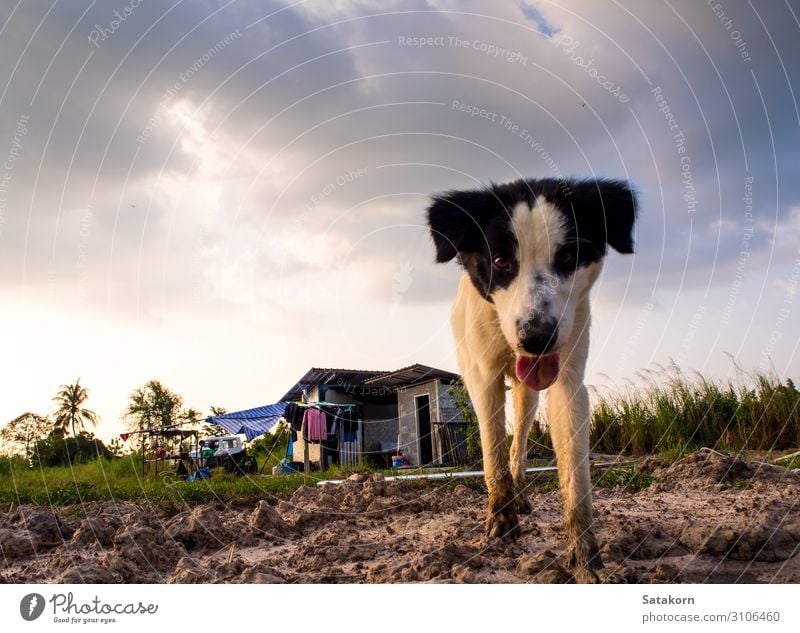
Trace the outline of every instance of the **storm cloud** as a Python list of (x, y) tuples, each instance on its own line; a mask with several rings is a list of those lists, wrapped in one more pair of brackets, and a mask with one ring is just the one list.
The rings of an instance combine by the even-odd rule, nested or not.
[(747, 367), (768, 364), (782, 375), (798, 373), (797, 336), (789, 328), (800, 270), (799, 112), (796, 97), (800, 22), (788, 3), (689, 2), (653, 3), (412, 1), (408, 2), (122, 2), (30, 2), (0, 9), (0, 159), (0, 293), (7, 324), (2, 333), (14, 362), (4, 369), (1, 420), (46, 406), (57, 385), (83, 375), (110, 430), (116, 428), (128, 392), (151, 377), (162, 378), (195, 406), (247, 407), (276, 398), (309, 366), (394, 367), (416, 362), (455, 369), (447, 318), (459, 272), (455, 265), (436, 266), (423, 219), (427, 198), (433, 192), (525, 177), (602, 176), (631, 179), (641, 197), (635, 257), (610, 256), (594, 298), (598, 315), (590, 369), (595, 376), (628, 377), (646, 365), (675, 357), (687, 367), (722, 376), (733, 369), (726, 351)]

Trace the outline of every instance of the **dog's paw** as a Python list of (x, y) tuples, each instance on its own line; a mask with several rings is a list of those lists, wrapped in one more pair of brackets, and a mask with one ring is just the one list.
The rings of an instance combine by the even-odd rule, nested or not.
[(630, 580), (619, 570), (602, 567), (598, 569), (594, 569), (584, 567), (572, 569), (572, 574), (576, 583), (583, 584), (627, 584)]
[(574, 568), (571, 572), (576, 583), (581, 584), (598, 584), (604, 582), (596, 571), (586, 568)]
[(602, 584), (628, 584), (629, 581), (624, 572), (624, 569), (614, 569), (602, 568), (594, 572)]
[(606, 572), (595, 542), (592, 535), (580, 541), (569, 549), (567, 559), (569, 567), (576, 582), (582, 584), (595, 584), (605, 582), (604, 577), (611, 583), (610, 574)]
[(490, 538), (496, 538), (508, 541), (514, 541), (518, 539), (520, 535), (520, 531), (518, 519), (515, 511), (509, 509), (496, 512), (489, 512), (486, 521), (486, 535)]

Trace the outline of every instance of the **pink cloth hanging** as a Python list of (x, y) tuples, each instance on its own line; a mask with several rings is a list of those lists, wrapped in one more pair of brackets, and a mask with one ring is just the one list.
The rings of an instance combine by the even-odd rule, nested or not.
[(305, 417), (306, 431), (306, 438), (311, 441), (319, 441), (327, 439), (327, 427), (325, 414), (319, 409), (311, 408), (306, 411)]

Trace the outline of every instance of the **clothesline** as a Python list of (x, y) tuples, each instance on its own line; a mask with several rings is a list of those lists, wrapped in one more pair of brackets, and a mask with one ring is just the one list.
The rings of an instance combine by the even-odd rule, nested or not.
[(321, 401), (322, 402), (306, 402), (298, 401), (294, 403), (301, 407), (310, 408), (314, 408), (326, 406), (327, 407), (352, 408), (360, 405), (348, 403), (337, 403)]

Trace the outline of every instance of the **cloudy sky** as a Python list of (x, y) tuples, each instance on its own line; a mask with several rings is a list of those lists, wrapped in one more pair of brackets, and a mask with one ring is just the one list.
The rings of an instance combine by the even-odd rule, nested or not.
[(429, 193), (537, 175), (609, 176), (630, 179), (641, 194), (635, 256), (611, 254), (595, 293), (589, 383), (608, 390), (672, 360), (684, 369), (723, 379), (734, 377), (736, 364), (797, 379), (800, 263), (800, 11), (789, 2), (697, 1), (608, 2), (531, 0), (496, 2), (449, 0), (275, 2), (26, 0), (0, 7), (0, 346), (0, 423), (28, 410), (46, 413), (59, 385), (80, 378), (90, 391), (90, 404), (102, 417), (101, 438), (117, 433), (130, 391), (155, 377), (205, 412), (211, 404), (236, 409), (274, 402), (311, 366), (390, 369), (417, 362), (447, 369), (457, 368), (448, 319), (459, 271), (454, 263), (438, 266), (422, 220)]

